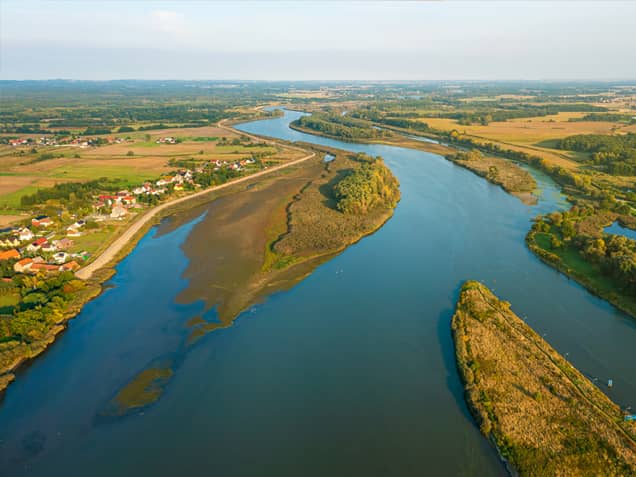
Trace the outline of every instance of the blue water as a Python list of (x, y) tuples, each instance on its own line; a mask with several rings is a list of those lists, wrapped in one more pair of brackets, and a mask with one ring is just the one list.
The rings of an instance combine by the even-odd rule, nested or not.
[(622, 226), (619, 222), (614, 222), (609, 226), (604, 229), (605, 233), (617, 235), (622, 235), (633, 240), (636, 240), (636, 230), (627, 228)]
[(513, 304), (513, 309), (586, 374), (603, 382), (612, 377), (615, 385), (608, 393), (621, 404), (635, 404), (636, 322), (537, 260), (525, 247), (524, 237), (534, 216), (566, 206), (563, 197), (549, 178), (537, 173), (541, 196), (537, 206), (528, 206), (477, 176), (433, 154), (382, 145), (359, 145), (320, 138), (290, 130), (287, 124), (301, 113), (286, 112), (284, 117), (241, 125), (244, 131), (292, 140), (301, 140), (382, 156), (401, 182), (402, 199), (389, 223), (326, 264), (290, 291), (276, 294), (240, 317), (233, 327), (209, 334), (183, 356), (163, 398), (140, 414), (104, 422), (96, 416), (117, 389), (144, 367), (181, 346), (187, 320), (202, 312), (202, 304), (175, 305), (175, 298), (187, 284), (180, 276), (190, 260), (178, 246), (198, 224), (196, 220), (162, 236), (153, 229), (118, 267), (110, 289), (87, 306), (50, 350), (19, 376), (9, 389), (0, 410), (0, 472), (4, 475), (66, 476), (71, 475), (111, 476), (116, 475), (322, 476), (501, 475), (504, 469), (467, 414), (454, 362), (450, 320), (460, 284), (467, 279), (480, 279)]

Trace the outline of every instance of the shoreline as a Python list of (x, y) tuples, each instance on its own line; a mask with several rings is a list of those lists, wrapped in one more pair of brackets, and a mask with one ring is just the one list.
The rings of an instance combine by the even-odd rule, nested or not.
[[(546, 474), (560, 474), (566, 469), (589, 469), (594, 466), (594, 474), (608, 465), (624, 470), (636, 470), (636, 424), (624, 421), (622, 410), (510, 309), (510, 304), (497, 298), (484, 284), (470, 280), (462, 285), (451, 324), (457, 366), (464, 390), (464, 397), (471, 413), (481, 432), (495, 447), (511, 475), (535, 475), (538, 469), (547, 470)], [(553, 425), (560, 420), (565, 420), (570, 424), (569, 431)], [(613, 459), (606, 461), (602, 456), (608, 449)]]
[[(501, 181), (496, 181), (492, 180), (488, 177), (486, 172), (482, 172), (478, 168), (470, 167), (464, 161), (449, 159), (448, 156), (462, 151), (462, 149), (456, 148), (438, 143), (429, 143), (408, 137), (404, 131), (392, 130), (398, 133), (400, 137), (395, 140), (387, 139), (358, 139), (350, 141), (342, 138), (299, 126), (292, 121), (290, 128), (303, 133), (327, 138), (344, 142), (367, 144), (379, 144), (397, 147), (403, 147), (439, 155), (450, 162), (471, 172), (492, 184), (499, 187), (509, 194), (515, 197), (528, 206), (536, 204), (536, 198), (533, 192), (537, 190), (536, 180), (532, 191), (515, 191), (510, 189), (506, 184)], [(521, 168), (513, 161), (503, 158), (497, 158), (493, 156), (492, 158), (495, 163), (501, 161), (508, 163), (513, 167)]]
[[(149, 209), (135, 220), (105, 248), (97, 258), (76, 272), (75, 276), (86, 284), (86, 288), (69, 306), (61, 320), (53, 326), (44, 339), (28, 345), (30, 351), (18, 357), (0, 371), (0, 404), (9, 385), (16, 380), (17, 374), (40, 356), (56, 341), (58, 335), (67, 329), (68, 322), (76, 317), (87, 303), (100, 296), (103, 291), (103, 284), (115, 274), (114, 266), (133, 250), (141, 239), (159, 220), (176, 212), (175, 207), (193, 201), (188, 207), (197, 205), (196, 199), (204, 198), (204, 203), (217, 198), (213, 194), (232, 187), (285, 169), (302, 163), (315, 157), (317, 152), (313, 152), (294, 160), (185, 196), (179, 197)], [(265, 139), (236, 130), (223, 124), (226, 120), (221, 120), (217, 124), (220, 128), (271, 144), (276, 144), (282, 147), (306, 153), (305, 149), (271, 139)], [(214, 196), (208, 198), (208, 193)]]
[[(612, 306), (636, 320), (636, 310), (623, 304), (617, 291), (606, 292), (595, 287), (591, 280), (585, 276), (576, 273), (560, 261), (554, 261), (547, 256), (543, 249), (533, 243), (533, 231), (531, 228), (527, 234), (525, 240), (526, 245), (531, 252), (544, 263), (559, 273), (574, 281), (596, 297), (607, 302)], [(461, 161), (450, 160), (444, 156), (447, 160), (467, 169), (494, 184), (499, 186), (508, 193), (518, 198), (527, 205), (532, 205), (532, 197), (527, 197), (528, 194), (524, 193), (516, 194), (506, 189), (503, 185), (495, 183), (489, 180), (477, 171), (462, 164)], [(290, 127), (295, 130), (309, 134), (313, 134), (337, 140), (343, 139), (300, 127), (291, 123)], [(355, 141), (370, 144), (383, 144), (395, 146), (398, 144), (385, 140), (362, 140)], [(549, 175), (561, 188), (565, 194), (564, 185), (555, 180), (550, 173)], [(402, 134), (406, 134), (407, 132), (392, 128), (389, 129)], [(513, 160), (497, 156), (497, 158), (509, 162), (514, 162)], [(418, 147), (427, 152), (433, 152), (425, 148)], [(402, 147), (411, 147), (408, 145), (398, 145)], [(432, 137), (430, 135), (421, 137)], [(412, 131), (407, 134), (414, 134)], [(527, 165), (532, 167), (532, 163)], [(571, 200), (567, 201), (571, 204)]]
[(561, 261), (560, 257), (556, 256), (558, 259), (553, 258), (551, 253), (546, 251), (534, 242), (534, 237), (535, 231), (531, 229), (526, 236), (525, 241), (528, 248), (537, 258), (557, 272), (574, 281), (594, 296), (608, 303), (631, 318), (636, 320), (636, 310), (625, 305), (619, 298), (617, 292), (606, 292), (597, 288), (587, 276), (579, 274), (574, 271)]

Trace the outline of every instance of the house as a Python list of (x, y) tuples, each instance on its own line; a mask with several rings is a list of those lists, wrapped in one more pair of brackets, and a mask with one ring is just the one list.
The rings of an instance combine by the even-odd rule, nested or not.
[(19, 239), (18, 238), (14, 236), (15, 237), (7, 237), (3, 240), (0, 240), (0, 247), (16, 247), (21, 243)]
[(67, 229), (67, 234), (66, 232), (67, 237), (79, 237), (83, 234), (81, 232), (78, 228), (71, 226), (70, 225)]
[(160, 187), (163, 186), (167, 185), (173, 182), (174, 181), (174, 177), (170, 176), (166, 176), (156, 181), (156, 186)]
[(172, 137), (163, 137), (156, 140), (157, 145), (158, 144), (176, 144), (176, 139)]
[(37, 217), (36, 217), (31, 220), (32, 225), (36, 227), (45, 227), (45, 228), (50, 226), (54, 223), (53, 222), (51, 218), (47, 216), (42, 215)]
[(69, 248), (74, 244), (73, 240), (71, 240), (67, 238), (62, 238), (64, 239), (54, 241), (53, 243), (55, 244), (58, 250), (65, 250)]
[(18, 236), (19, 240), (22, 241), (29, 241), (33, 239), (34, 235), (27, 227), (20, 229)]
[(112, 209), (110, 216), (111, 218), (116, 219), (120, 219), (127, 215), (128, 211), (123, 207), (119, 205), (115, 205)]
[(33, 259), (29, 258), (25, 258), (21, 260), (20, 260), (14, 264), (14, 271), (17, 273), (24, 273), (30, 269), (34, 262)]
[(133, 205), (137, 202), (136, 201), (135, 197), (128, 195), (126, 196), (122, 196), (121, 198), (121, 202), (126, 205)]
[(53, 261), (58, 264), (63, 264), (67, 261), (70, 256), (68, 253), (64, 252), (58, 252), (52, 256), (53, 260)]
[(21, 256), (18, 250), (14, 249), (9, 249), (11, 250), (4, 251), (0, 251), (0, 261), (15, 259), (19, 259)]
[(32, 273), (42, 272), (49, 273), (59, 272), (59, 267), (58, 265), (54, 265), (43, 263), (33, 263), (29, 269), (28, 271)]
[(184, 186), (180, 183), (176, 183), (178, 184), (175, 184), (174, 189), (176, 191), (180, 191), (184, 190)]
[(54, 244), (50, 242), (46, 242), (46, 243), (42, 245), (41, 250), (44, 252), (49, 253), (54, 252), (58, 249), (57, 248)]
[(73, 272), (79, 269), (80, 265), (75, 261), (70, 261), (72, 262), (65, 263), (59, 267), (59, 271), (73, 271)]
[(43, 245), (47, 243), (47, 239), (43, 237), (37, 239), (33, 242), (27, 246), (27, 251), (32, 252), (34, 252), (40, 249)]
[(119, 196), (113, 195), (99, 195), (97, 200), (101, 203), (105, 204), (110, 205), (114, 203), (119, 203), (121, 199), (120, 198)]

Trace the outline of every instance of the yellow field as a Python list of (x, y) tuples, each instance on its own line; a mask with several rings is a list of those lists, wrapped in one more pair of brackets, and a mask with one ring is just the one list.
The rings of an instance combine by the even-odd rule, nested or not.
[(611, 122), (597, 122), (593, 121), (569, 122), (569, 118), (582, 117), (583, 113), (559, 113), (559, 114), (536, 118), (523, 118), (501, 122), (493, 122), (486, 126), (474, 124), (469, 126), (459, 125), (454, 119), (440, 118), (421, 118), (422, 121), (437, 129), (448, 130), (456, 129), (463, 133), (497, 141), (511, 142), (522, 145), (531, 145), (540, 146), (541, 142), (558, 139), (577, 134), (609, 134), (616, 130), (622, 130), (627, 129)]

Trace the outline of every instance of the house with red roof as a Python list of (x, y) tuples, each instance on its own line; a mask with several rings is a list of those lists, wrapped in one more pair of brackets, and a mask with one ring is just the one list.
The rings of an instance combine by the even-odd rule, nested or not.
[(0, 261), (15, 259), (19, 259), (21, 256), (18, 250), (14, 249), (4, 251), (0, 251)]
[(47, 216), (40, 216), (33, 218), (31, 221), (32, 225), (36, 227), (45, 227), (45, 228), (50, 226), (54, 224), (51, 218)]
[(37, 239), (33, 242), (27, 246), (27, 251), (32, 252), (34, 252), (40, 249), (43, 245), (47, 243), (47, 239), (44, 237), (42, 237)]
[(33, 259), (29, 258), (25, 258), (15, 263), (13, 268), (16, 273), (24, 273), (30, 269), (34, 262)]

